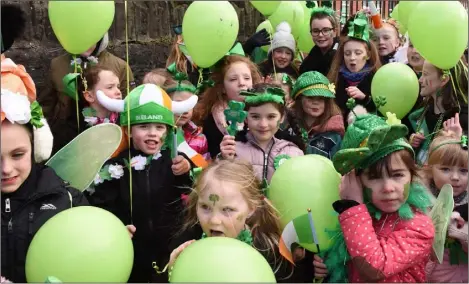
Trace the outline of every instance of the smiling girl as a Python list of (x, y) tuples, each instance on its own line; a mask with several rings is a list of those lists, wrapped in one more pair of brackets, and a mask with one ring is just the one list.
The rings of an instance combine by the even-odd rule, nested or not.
[(371, 97), (371, 83), (374, 75), (381, 65), (376, 48), (369, 40), (369, 29), (366, 16), (362, 13), (358, 13), (353, 21), (350, 23), (348, 36), (343, 38), (336, 57), (335, 57), (328, 75), (328, 79), (336, 85), (336, 102), (342, 111), (344, 118), (348, 116), (349, 110), (346, 105), (347, 99), (352, 98), (369, 112), (374, 112), (376, 107)]
[[(231, 55), (223, 58), (212, 75), (215, 85), (207, 89), (202, 95), (201, 101), (197, 105), (194, 110), (194, 121), (197, 125), (201, 125), (203, 129), (203, 133), (207, 138), (210, 155), (213, 159), (220, 151), (220, 144), (224, 135), (228, 134), (226, 127), (229, 125), (224, 115), (224, 111), (228, 106), (228, 102), (232, 100), (237, 101), (243, 101), (244, 97), (240, 96), (240, 92), (252, 88), (253, 84), (261, 83), (261, 77), (255, 64), (245, 57), (237, 55)], [(244, 128), (242, 123), (237, 126), (240, 131)]]
[(246, 105), (245, 109), (248, 113), (244, 131), (238, 133), (236, 137), (226, 135), (220, 145), (221, 152), (220, 155), (222, 159), (231, 159), (235, 158), (249, 161), (254, 167), (257, 177), (261, 180), (269, 182), (276, 169), (280, 166), (282, 160), (297, 156), (303, 155), (303, 152), (297, 145), (290, 141), (276, 138), (275, 136), (283, 119), (285, 112), (284, 98), (285, 94), (282, 89), (274, 85), (264, 84), (258, 84), (251, 90), (240, 92), (245, 98)]

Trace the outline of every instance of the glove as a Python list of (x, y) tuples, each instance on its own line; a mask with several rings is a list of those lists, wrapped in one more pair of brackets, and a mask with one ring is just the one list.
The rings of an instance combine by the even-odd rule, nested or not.
[(250, 37), (243, 45), (243, 50), (244, 50), (246, 55), (247, 55), (251, 54), (253, 50), (257, 47), (260, 47), (266, 45), (270, 45), (271, 40), (270, 39), (270, 35), (267, 31), (266, 29), (262, 29)]

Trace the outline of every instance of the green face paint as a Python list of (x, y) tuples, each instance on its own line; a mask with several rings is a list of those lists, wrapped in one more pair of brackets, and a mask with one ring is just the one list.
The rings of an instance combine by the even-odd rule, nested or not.
[(209, 200), (213, 202), (213, 206), (215, 206), (216, 202), (220, 200), (220, 197), (216, 194), (210, 194), (209, 196)]

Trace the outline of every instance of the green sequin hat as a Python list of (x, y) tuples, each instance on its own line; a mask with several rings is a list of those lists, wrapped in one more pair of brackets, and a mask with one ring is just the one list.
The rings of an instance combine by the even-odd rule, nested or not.
[(195, 94), (188, 99), (180, 102), (172, 101), (165, 91), (159, 87), (153, 84), (143, 84), (132, 90), (125, 100), (117, 99), (112, 99), (108, 97), (101, 91), (97, 91), (97, 99), (106, 109), (120, 113), (120, 125), (127, 125), (130, 121), (130, 125), (149, 123), (162, 123), (170, 126), (174, 126), (174, 114), (181, 114), (190, 110), (196, 105), (198, 98)]
[(364, 13), (360, 12), (358, 12), (353, 21), (351, 21), (348, 28), (349, 28), (349, 32), (347, 36), (353, 38), (354, 38), (365, 41), (365, 42), (369, 42), (370, 33), (370, 29), (368, 23), (368, 19), (367, 17)]
[(387, 112), (388, 120), (373, 114), (367, 114), (359, 116), (356, 119), (348, 128), (342, 141), (341, 149), (333, 157), (333, 164), (337, 171), (343, 175), (355, 169), (365, 169), (372, 165), (381, 159), (396, 151), (403, 150), (407, 150), (414, 154), (412, 147), (404, 139), (408, 132), (408, 128), (399, 121), (394, 114)]
[(293, 87), (292, 94), (292, 98), (296, 100), (300, 95), (312, 97), (318, 97), (335, 98), (335, 85), (329, 82), (329, 80), (324, 75), (319, 72), (315, 71), (310, 71), (302, 74), (296, 81)]
[(245, 96), (245, 101), (247, 104), (251, 104), (270, 103), (284, 104), (284, 101), (285, 93), (282, 88), (274, 87), (268, 87), (263, 91), (261, 92), (257, 92), (251, 89), (246, 91), (241, 91), (240, 94), (241, 96)]

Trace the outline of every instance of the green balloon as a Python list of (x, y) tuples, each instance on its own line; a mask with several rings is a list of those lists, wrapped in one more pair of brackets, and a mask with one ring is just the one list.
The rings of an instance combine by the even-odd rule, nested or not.
[(395, 113), (398, 119), (402, 119), (407, 113), (411, 111), (415, 104), (419, 95), (419, 84), (418, 79), (414, 71), (405, 64), (396, 62), (384, 65), (377, 71), (373, 78), (371, 86), (372, 99), (375, 100), (381, 96), (386, 98), (386, 104), (378, 109), (384, 115), (388, 112)]
[(437, 67), (443, 69), (449, 69), (455, 66), (458, 62), (463, 54), (468, 42), (468, 15), (463, 5), (458, 1), (426, 1), (419, 4), (418, 10), (411, 14), (408, 26), (409, 37), (414, 46), (423, 57)]
[(276, 279), (271, 267), (264, 257), (257, 250), (243, 242), (236, 239), (224, 237), (210, 237), (196, 241), (183, 250), (176, 260), (170, 275), (170, 282), (176, 283), (183, 282), (216, 282), (220, 283), (227, 282), (266, 282), (275, 283)]
[(50, 219), (41, 227), (34, 237), (28, 250), (25, 269), (27, 281), (40, 283), (52, 275), (65, 283), (72, 282), (127, 282), (133, 266), (133, 246), (127, 230), (123, 223), (110, 212), (96, 207), (88, 206), (81, 206), (72, 208), (61, 212)]
[(393, 9), (390, 15), (391, 17), (392, 18), (396, 20), (397, 21), (399, 21), (399, 4), (397, 4)]
[[(271, 39), (274, 32), (274, 30), (269, 20), (265, 20), (257, 27), (256, 32), (257, 32), (263, 29), (267, 29), (266, 30), (270, 35)], [(261, 47), (264, 51), (268, 52), (268, 50), (270, 47), (270, 45), (266, 45)]]
[(280, 23), (284, 21), (288, 22), (292, 30), (292, 34), (296, 40), (299, 38), (302, 26), (304, 22), (304, 12), (302, 7), (299, 1), (282, 1), (275, 13), (268, 18), (271, 23), (274, 30)]
[(189, 53), (197, 66), (204, 68), (209, 68), (226, 55), (232, 47), (238, 35), (239, 25), (238, 17), (236, 12), (232, 5), (227, 1), (195, 1), (190, 4), (184, 15), (183, 22), (183, 35), (184, 41)]
[(301, 27), (299, 37), (297, 41), (297, 45), (299, 50), (306, 53), (309, 53), (314, 46), (316, 44), (314, 44), (310, 30), (311, 8), (310, 10), (307, 6), (306, 8), (306, 2), (302, 2), (302, 6), (304, 13), (304, 22)]
[(398, 10), (400, 24), (401, 24), (407, 27), (408, 26), (408, 22), (410, 18), (411, 13), (415, 10), (417, 10), (416, 7), (422, 2), (418, 1), (400, 1), (399, 4), (399, 12)]
[(279, 6), (281, 1), (250, 1), (251, 4), (262, 14), (267, 17), (271, 15), (276, 11)]
[(319, 155), (306, 155), (292, 158), (286, 161), (275, 172), (272, 178), (268, 191), (268, 198), (279, 211), (281, 218), (281, 224), (283, 228), (294, 219), (298, 220), (295, 227), (302, 246), (311, 251), (316, 252), (316, 246), (313, 242), (313, 238), (302, 239), (301, 236), (307, 235), (311, 235), (311, 227), (309, 223), (308, 213), (307, 209), (311, 209), (311, 214), (321, 250), (327, 250), (331, 244), (331, 238), (327, 231), (336, 229), (338, 223), (338, 219), (337, 215), (333, 209), (332, 203), (339, 200), (339, 187), (341, 179), (330, 160)]
[(58, 40), (65, 50), (72, 54), (80, 54), (86, 51), (100, 40), (109, 29), (113, 21), (115, 12), (114, 1), (85, 1), (64, 0), (60, 1), (48, 1), (48, 14), (52, 28)]

